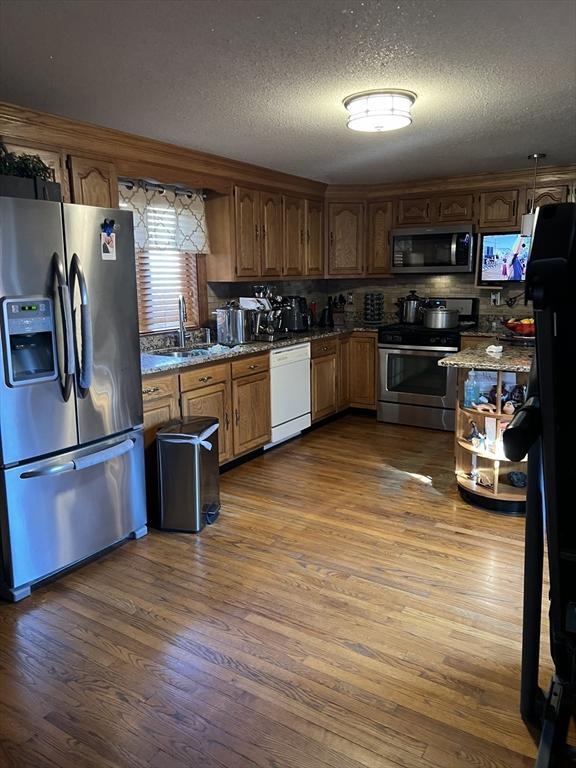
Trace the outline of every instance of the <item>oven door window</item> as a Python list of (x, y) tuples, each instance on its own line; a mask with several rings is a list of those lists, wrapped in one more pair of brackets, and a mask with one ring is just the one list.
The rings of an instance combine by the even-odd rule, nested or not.
[(411, 356), (400, 353), (388, 354), (387, 379), (387, 391), (410, 394), (445, 397), (447, 388), (447, 373), (445, 368), (439, 367), (437, 363), (440, 357), (416, 356)]

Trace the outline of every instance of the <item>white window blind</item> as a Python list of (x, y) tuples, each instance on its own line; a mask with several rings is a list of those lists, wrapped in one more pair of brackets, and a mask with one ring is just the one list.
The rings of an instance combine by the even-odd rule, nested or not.
[(119, 185), (120, 207), (133, 211), (140, 332), (166, 331), (178, 327), (178, 295), (184, 295), (187, 308), (187, 326), (192, 327), (199, 325), (199, 311), (196, 255), (208, 253), (208, 242), (205, 221), (203, 195), (197, 191), (181, 191), (169, 188), (161, 189), (131, 182), (122, 181)]

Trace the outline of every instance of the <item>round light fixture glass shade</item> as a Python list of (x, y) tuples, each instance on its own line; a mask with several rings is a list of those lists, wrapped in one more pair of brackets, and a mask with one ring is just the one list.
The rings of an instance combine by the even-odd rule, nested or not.
[(410, 111), (417, 95), (411, 91), (399, 90), (375, 90), (354, 94), (346, 98), (343, 103), (349, 114), (347, 121), (347, 127), (353, 130), (365, 132), (382, 132), (400, 129), (411, 124), (412, 118)]

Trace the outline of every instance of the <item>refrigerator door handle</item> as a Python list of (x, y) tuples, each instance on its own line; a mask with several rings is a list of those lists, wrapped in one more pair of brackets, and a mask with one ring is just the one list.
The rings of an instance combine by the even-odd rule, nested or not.
[(57, 475), (71, 471), (80, 471), (114, 459), (127, 453), (134, 448), (135, 442), (131, 437), (120, 442), (89, 454), (81, 456), (70, 461), (24, 472), (20, 476), (21, 479), (27, 479)]
[(73, 461), (69, 461), (61, 464), (57, 464), (35, 470), (26, 471), (20, 475), (20, 479), (26, 479), (56, 475), (75, 470), (75, 465)]
[(93, 363), (93, 341), (89, 297), (86, 281), (79, 256), (74, 252), (70, 269), (70, 291), (73, 302), (77, 280), (80, 294), (80, 325), (82, 349), (78, 377), (80, 396), (85, 397), (92, 383)]
[(61, 316), (64, 340), (64, 377), (62, 385), (62, 393), (65, 403), (69, 399), (72, 387), (72, 383), (75, 372), (74, 346), (72, 312), (69, 287), (66, 282), (66, 276), (62, 257), (55, 251), (53, 257), (54, 270), (58, 289), (58, 293), (60, 304)]

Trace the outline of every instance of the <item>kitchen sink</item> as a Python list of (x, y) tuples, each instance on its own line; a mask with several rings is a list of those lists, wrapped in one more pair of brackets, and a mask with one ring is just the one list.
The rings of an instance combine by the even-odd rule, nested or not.
[(187, 358), (205, 356), (210, 354), (209, 348), (185, 349), (176, 349), (172, 348), (167, 350), (155, 350), (150, 352), (149, 354), (165, 357), (180, 358)]

